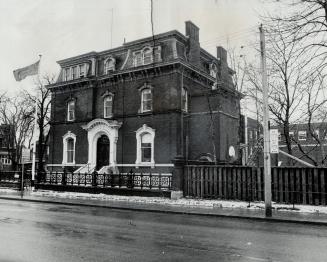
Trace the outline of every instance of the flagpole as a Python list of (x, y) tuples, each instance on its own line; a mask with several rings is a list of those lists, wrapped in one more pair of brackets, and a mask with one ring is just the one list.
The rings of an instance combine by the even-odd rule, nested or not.
[[(32, 171), (31, 186), (33, 191), (35, 188), (34, 184), (35, 180), (35, 176), (36, 162), (35, 164), (36, 158), (36, 145), (37, 137), (36, 139), (37, 123), (37, 100), (38, 94), (36, 94), (35, 109), (35, 115), (33, 137), (33, 143), (32, 160)], [(39, 55), (39, 63), (37, 75), (38, 81), (40, 81), (39, 77), (40, 73), (40, 64), (42, 56), (43, 55)]]

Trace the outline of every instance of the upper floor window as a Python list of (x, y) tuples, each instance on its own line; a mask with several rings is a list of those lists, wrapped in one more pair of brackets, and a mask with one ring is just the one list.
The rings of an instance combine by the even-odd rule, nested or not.
[(75, 149), (76, 139), (76, 135), (68, 131), (63, 137), (63, 159), (62, 163), (65, 164), (75, 164)]
[(76, 101), (72, 100), (68, 102), (67, 107), (67, 120), (70, 121), (74, 121), (75, 119), (75, 102)]
[(141, 97), (141, 110), (142, 114), (144, 112), (152, 111), (152, 92), (150, 88), (145, 88), (142, 90)]
[(148, 48), (143, 49), (143, 63), (144, 65), (149, 64), (153, 62), (153, 53), (152, 48), (146, 47)]
[(70, 68), (66, 68), (65, 70), (64, 68), (64, 81), (67, 81), (71, 79), (70, 70), (71, 72)]
[(188, 93), (187, 91), (183, 86), (182, 91), (182, 110), (186, 112), (188, 112)]
[(69, 67), (63, 69), (63, 81), (67, 81), (76, 79), (85, 77), (86, 76), (87, 68), (90, 66), (86, 63), (78, 65), (75, 66)]
[(298, 134), (298, 140), (305, 141), (307, 137), (306, 131), (299, 131)]
[(159, 46), (157, 46), (153, 48), (149, 46), (147, 46), (142, 49), (142, 50), (134, 52), (133, 55), (133, 62), (134, 66), (138, 66), (145, 65), (153, 63), (153, 61), (160, 62), (161, 60), (161, 47)]
[(86, 65), (84, 64), (80, 65), (79, 66), (79, 77), (82, 78), (86, 76)]
[(209, 67), (210, 73), (211, 76), (215, 78), (217, 77), (217, 73), (218, 71), (217, 67), (215, 63), (211, 63)]
[(113, 57), (111, 57), (107, 58), (104, 62), (104, 73), (107, 74), (111, 71), (115, 71), (115, 67), (116, 61)]
[(113, 101), (113, 96), (111, 95), (104, 97), (104, 118), (107, 118), (112, 117)]
[(294, 138), (294, 131), (290, 131), (289, 134), (289, 136), (291, 139)]
[(314, 132), (317, 138), (319, 139), (319, 129), (316, 129)]
[(72, 79), (76, 79), (79, 78), (78, 71), (78, 66), (74, 66), (72, 69)]

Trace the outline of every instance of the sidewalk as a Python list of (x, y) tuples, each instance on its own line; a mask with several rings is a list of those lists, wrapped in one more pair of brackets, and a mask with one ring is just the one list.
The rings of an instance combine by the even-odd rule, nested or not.
[(291, 205), (274, 204), (273, 214), (272, 218), (265, 218), (264, 207), (264, 203), (260, 202), (250, 203), (238, 201), (210, 200), (184, 199), (174, 200), (165, 198), (151, 197), (145, 197), (123, 196), (99, 194), (92, 194), (71, 192), (39, 191), (34, 192), (26, 190), (22, 198), (20, 192), (12, 189), (0, 189), (0, 199), (14, 200), (72, 205), (82, 205), (92, 207), (98, 207), (127, 210), (154, 212), (159, 212), (175, 214), (184, 214), (236, 218), (249, 219), (265, 221), (300, 223), (319, 225), (327, 225), (327, 207), (317, 206), (312, 206), (296, 205), (294, 210)]

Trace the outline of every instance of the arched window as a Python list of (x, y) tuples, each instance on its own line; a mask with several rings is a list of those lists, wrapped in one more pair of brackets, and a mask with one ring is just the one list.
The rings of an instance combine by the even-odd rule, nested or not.
[(67, 105), (67, 121), (74, 121), (75, 119), (75, 102), (76, 101), (72, 100), (68, 102)]
[(187, 91), (183, 86), (182, 91), (182, 110), (186, 112), (188, 112), (188, 93)]
[(151, 128), (144, 124), (141, 128), (136, 131), (137, 149), (136, 165), (137, 164), (147, 164), (154, 165), (154, 146), (155, 130)]
[(141, 112), (147, 112), (152, 111), (152, 93), (150, 88), (144, 88), (141, 92)]
[(63, 137), (63, 159), (62, 163), (65, 164), (75, 164), (75, 151), (76, 135), (68, 131)]
[(75, 154), (74, 145), (74, 140), (72, 138), (68, 138), (67, 141), (67, 163), (73, 163), (74, 161), (74, 152)]
[(151, 158), (152, 144), (152, 138), (151, 134), (144, 132), (141, 136), (141, 162), (151, 162)]
[(113, 96), (111, 95), (109, 95), (104, 98), (104, 118), (108, 118), (112, 117), (113, 105)]
[(143, 49), (143, 63), (144, 65), (149, 64), (153, 62), (153, 52), (152, 48), (148, 47), (147, 47)]
[(107, 58), (104, 62), (104, 73), (107, 74), (112, 71), (115, 71), (115, 67), (116, 61), (113, 57), (111, 57)]

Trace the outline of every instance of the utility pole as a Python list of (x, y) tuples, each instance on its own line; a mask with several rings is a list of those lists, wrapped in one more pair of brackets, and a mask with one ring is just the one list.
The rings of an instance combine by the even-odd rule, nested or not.
[(267, 77), (266, 64), (265, 38), (264, 32), (262, 24), (259, 29), (260, 33), (260, 39), (261, 61), (262, 82), (263, 96), (263, 116), (264, 126), (263, 124), (264, 132), (264, 171), (265, 207), (265, 217), (272, 217), (271, 190), (271, 171), (270, 148), (270, 144), (269, 121), (268, 97)]

